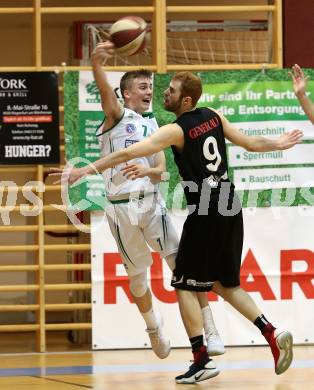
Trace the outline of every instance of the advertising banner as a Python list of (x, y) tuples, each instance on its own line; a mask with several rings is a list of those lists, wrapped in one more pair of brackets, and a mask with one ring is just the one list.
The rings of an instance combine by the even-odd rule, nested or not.
[(59, 127), (58, 81), (56, 72), (33, 72), (17, 73), (0, 73), (0, 132), (1, 136), (0, 145), (0, 162), (3, 164), (52, 164), (59, 163), (60, 159)]
[[(208, 106), (218, 110), (241, 131), (250, 136), (278, 137), (285, 132), (298, 128), (304, 132), (302, 143), (290, 150), (264, 153), (249, 152), (228, 142), (229, 175), (239, 192), (243, 207), (257, 207), (281, 206), (287, 192), (292, 205), (314, 205), (314, 184), (313, 180), (314, 158), (314, 127), (305, 115), (292, 90), (291, 81), (286, 70), (269, 70), (265, 72), (257, 71), (218, 71), (198, 73), (203, 83), (203, 93), (197, 106)], [(76, 158), (85, 159), (81, 164), (92, 162), (101, 157), (95, 131), (104, 118), (97, 87), (90, 71), (66, 72), (65, 77), (65, 105), (66, 151), (67, 159)], [(95, 210), (104, 209), (106, 203), (103, 183), (100, 174), (88, 177), (82, 184), (71, 189), (71, 201), (74, 206), (82, 199), (87, 210)], [(163, 92), (168, 86), (171, 74), (154, 74), (153, 111), (160, 126), (172, 122), (176, 117), (163, 109)], [(170, 150), (166, 150), (167, 168), (170, 174), (168, 183), (167, 206), (176, 208), (181, 206), (177, 201), (182, 199), (182, 189), (179, 183), (180, 179)], [(116, 94), (120, 100), (119, 81), (123, 72), (107, 72), (107, 76)], [(308, 94), (314, 97), (314, 82), (308, 81)], [(307, 74), (314, 74), (313, 70), (307, 70)], [(279, 190), (282, 196), (277, 197)]]
[[(295, 343), (314, 343), (314, 319), (313, 310), (314, 288), (313, 282), (314, 274), (314, 244), (313, 240), (314, 222), (314, 207), (274, 207), (266, 208), (244, 209), (244, 219), (245, 237), (241, 273), (241, 285), (252, 297), (265, 315), (274, 325), (292, 332)], [(93, 211), (91, 220), (92, 226), (92, 283), (93, 349), (128, 348), (141, 348), (149, 346), (149, 339), (145, 331), (145, 324), (136, 306), (132, 301), (128, 285), (128, 280), (115, 243), (103, 213)], [(155, 306), (163, 315), (165, 332), (174, 347), (188, 346), (189, 342), (182, 323), (174, 290), (170, 286), (171, 274), (165, 261), (162, 261), (157, 253), (153, 253), (154, 263), (148, 271), (148, 276)], [(217, 328), (226, 345), (256, 345), (265, 344), (265, 340), (257, 328), (226, 303), (212, 293), (208, 293)], [(186, 215), (181, 212), (175, 212), (170, 215), (180, 236)], [(195, 252), (195, 256), (202, 255)]]

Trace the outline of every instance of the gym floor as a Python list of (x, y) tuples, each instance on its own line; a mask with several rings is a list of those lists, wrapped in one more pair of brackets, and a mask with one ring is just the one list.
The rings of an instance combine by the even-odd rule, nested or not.
[[(59, 343), (59, 336), (49, 342), (51, 352), (45, 353), (21, 353), (25, 347), (16, 340), (15, 347), (11, 340), (12, 353), (0, 353), (0, 388), (14, 390), (77, 390), (81, 388), (90, 389), (109, 390), (170, 390), (194, 386), (209, 387), (213, 390), (313, 390), (314, 376), (314, 346), (295, 346), (294, 351), (294, 361), (287, 372), (279, 376), (274, 373), (272, 357), (268, 347), (229, 347), (226, 354), (214, 359), (221, 372), (217, 377), (201, 382), (196, 385), (177, 385), (173, 378), (186, 370), (192, 357), (189, 349), (173, 349), (168, 359), (160, 360), (149, 350), (88, 351), (89, 346), (78, 346), (76, 351), (72, 351), (61, 352), (57, 349), (67, 349)], [(0, 351), (6, 346), (2, 344)]]

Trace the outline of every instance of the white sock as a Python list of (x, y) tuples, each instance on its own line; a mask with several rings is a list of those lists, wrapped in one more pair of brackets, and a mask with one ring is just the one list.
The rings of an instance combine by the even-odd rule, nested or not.
[(142, 315), (147, 327), (147, 329), (152, 330), (157, 328), (158, 326), (158, 324), (156, 316), (152, 307), (149, 311), (145, 312), (146, 313), (141, 312)]
[(212, 314), (212, 312), (209, 306), (207, 306), (203, 308), (202, 307), (203, 326), (205, 331), (205, 335), (207, 336), (210, 334), (214, 333), (218, 333), (218, 332), (215, 326), (214, 320)]

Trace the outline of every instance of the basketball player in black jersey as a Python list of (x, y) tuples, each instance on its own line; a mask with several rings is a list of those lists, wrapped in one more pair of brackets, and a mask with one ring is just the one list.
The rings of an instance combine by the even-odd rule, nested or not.
[(249, 295), (240, 286), (240, 270), (243, 235), (243, 227), (240, 203), (235, 193), (234, 188), (228, 177), (225, 139), (250, 151), (264, 152), (291, 148), (300, 141), (303, 132), (296, 130), (284, 134), (275, 140), (262, 137), (250, 137), (243, 134), (218, 112), (210, 108), (195, 108), (202, 91), (201, 80), (190, 72), (180, 72), (173, 77), (165, 93), (164, 108), (177, 116), (176, 122), (162, 127), (148, 139), (102, 158), (91, 165), (80, 168), (69, 168), (65, 172), (57, 168), (50, 169), (53, 175), (59, 176), (63, 173), (62, 179), (70, 184), (87, 175), (95, 173), (95, 169), (101, 171), (140, 156), (148, 156), (172, 146), (182, 179), (190, 213), (184, 225), (171, 286), (176, 289), (181, 314), (192, 348), (194, 362), (186, 373), (175, 378), (178, 383), (195, 383), (215, 376), (219, 373), (213, 361), (209, 358), (203, 343), (201, 310), (196, 297), (198, 291), (213, 291), (221, 296), (243, 315), (260, 329), (270, 346), (274, 358), (276, 374), (280, 374), (287, 370), (292, 360), (292, 335), (286, 331), (278, 331), (265, 317)]

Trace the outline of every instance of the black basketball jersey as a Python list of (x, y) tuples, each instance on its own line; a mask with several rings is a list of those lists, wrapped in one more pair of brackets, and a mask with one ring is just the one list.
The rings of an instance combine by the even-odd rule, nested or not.
[[(212, 195), (219, 195), (221, 182), (229, 181), (228, 176), (228, 167), (225, 141), (221, 119), (216, 112), (208, 108), (196, 108), (195, 110), (183, 113), (175, 122), (181, 127), (184, 133), (184, 148), (182, 152), (178, 152), (175, 147), (172, 147), (174, 153), (175, 161), (178, 167), (181, 176), (186, 185), (184, 189), (188, 203), (194, 203), (198, 202), (201, 191), (207, 186)], [(190, 182), (196, 183), (198, 189), (197, 192), (195, 186)]]

